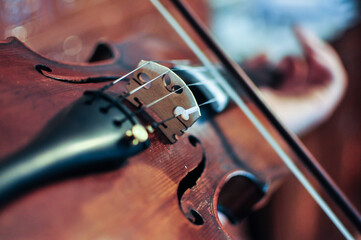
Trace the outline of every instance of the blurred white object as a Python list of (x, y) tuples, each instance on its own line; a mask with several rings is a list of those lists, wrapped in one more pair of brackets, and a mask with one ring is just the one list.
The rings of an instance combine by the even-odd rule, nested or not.
[[(302, 88), (297, 90), (287, 89), (276, 90), (268, 88), (261, 89), (266, 101), (289, 129), (299, 135), (307, 132), (328, 118), (332, 114), (344, 95), (347, 83), (347, 79), (345, 71), (341, 62), (337, 54), (329, 45), (325, 43), (309, 31), (302, 28), (297, 28), (296, 33), (306, 58), (307, 68), (305, 75), (305, 81)], [(293, 81), (291, 74), (288, 81)]]
[(357, 13), (356, 4), (354, 0), (210, 0), (213, 9), (212, 20), (212, 29), (216, 37), (225, 49), (235, 60), (240, 61), (253, 57), (262, 53), (267, 55), (272, 61), (277, 61), (286, 55), (300, 53), (300, 50), (291, 28), (295, 24), (303, 26), (315, 33), (323, 39), (329, 39), (335, 36), (351, 24), (356, 19)]

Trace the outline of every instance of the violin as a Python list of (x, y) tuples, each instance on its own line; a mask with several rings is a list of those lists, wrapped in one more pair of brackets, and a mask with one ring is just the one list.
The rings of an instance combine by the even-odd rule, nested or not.
[[(1, 239), (27, 238), (84, 239), (111, 238), (119, 239), (171, 239), (175, 238), (200, 239), (217, 239), (240, 238), (238, 224), (254, 210), (260, 208), (289, 172), (271, 146), (267, 144), (248, 118), (221, 88), (215, 88), (207, 78), (211, 77), (174, 59), (195, 59), (194, 54), (187, 48), (162, 39), (144, 35), (139, 38), (130, 38), (118, 44), (99, 44), (86, 64), (71, 64), (55, 61), (36, 53), (14, 37), (0, 43), (1, 66), (8, 66), (2, 70), (1, 87), (2, 106), (14, 106), (3, 109), (1, 117), (1, 130), (7, 141), (1, 144), (2, 162), (0, 178), (4, 179), (0, 192), (2, 208), (0, 216)], [(247, 102), (247, 106), (252, 109), (265, 127), (272, 130), (271, 125), (252, 102)], [(278, 143), (291, 154), (292, 148), (278, 136)], [(231, 223), (226, 225), (225, 218)]]

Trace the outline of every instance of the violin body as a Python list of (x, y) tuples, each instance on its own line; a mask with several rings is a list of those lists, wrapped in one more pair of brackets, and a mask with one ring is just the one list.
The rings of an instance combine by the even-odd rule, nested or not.
[[(0, 239), (172, 239), (176, 238), (203, 239), (266, 239), (306, 239), (326, 237), (338, 240), (341, 236), (296, 180), (291, 178), (265, 209), (254, 212), (250, 219), (245, 217), (251, 212), (265, 205), (273, 192), (289, 173), (282, 162), (240, 110), (231, 104), (224, 111), (215, 114), (206, 110), (201, 118), (182, 136), (173, 144), (157, 129), (150, 135), (150, 144), (148, 148), (117, 166), (104, 170), (64, 178), (54, 182), (44, 182), (42, 186), (24, 194), (0, 210)], [(142, 59), (153, 60), (189, 59), (196, 63), (195, 57), (162, 19), (150, 2), (105, 0), (100, 2), (78, 1), (55, 2), (43, 4), (39, 9), (27, 8), (33, 11), (30, 15), (17, 15), (17, 22), (13, 22), (12, 11), (0, 9), (2, 17), (0, 28), (5, 37), (15, 34), (31, 47), (26, 46), (16, 39), (8, 39), (0, 43), (0, 166), (2, 161), (33, 141), (56, 115), (84, 96), (84, 92), (96, 90), (133, 69)], [(345, 131), (345, 122), (348, 128), (357, 124), (349, 124), (349, 115), (356, 119), (361, 116), (348, 108), (314, 134), (306, 138), (306, 143), (316, 154), (331, 173), (352, 198), (353, 202), (357, 203), (358, 195), (353, 186), (358, 182), (357, 161), (357, 131)], [(359, 41), (359, 28), (355, 28), (346, 39), (337, 43), (343, 59), (352, 67), (358, 58), (354, 48)], [(204, 22), (208, 23), (210, 14), (206, 1), (186, 1), (197, 11)], [(348, 98), (347, 103), (358, 109), (358, 67), (351, 77), (354, 98)], [(269, 124), (251, 103), (246, 103), (267, 128)], [(118, 83), (111, 93), (123, 92), (128, 84), (127, 80)], [(23, 25), (27, 31), (27, 36), (16, 34), (17, 25)], [(289, 153), (287, 145), (281, 141), (281, 146)], [(104, 41), (94, 48), (99, 38)], [(308, 219), (309, 221), (293, 221), (293, 219)], [(71, 64), (64, 61), (77, 62)]]
[[(274, 189), (281, 177), (287, 175), (285, 168), (276, 155), (237, 107), (229, 106), (225, 111), (197, 122), (173, 145), (157, 130), (151, 134), (149, 148), (126, 160), (125, 164), (112, 170), (68, 179), (50, 184), (23, 196), (1, 210), (0, 219), (0, 239), (97, 239), (102, 238), (121, 239), (226, 239), (230, 237), (239, 238), (239, 228), (226, 229), (221, 223), (217, 213), (221, 194), (221, 201), (228, 202), (233, 199), (229, 205), (244, 201), (245, 207), (237, 206), (231, 211), (241, 220)], [(105, 81), (116, 78), (125, 73), (136, 61), (127, 57), (122, 50), (141, 49), (147, 59), (147, 49), (135, 41), (126, 41), (119, 45), (111, 45), (113, 60), (79, 64), (69, 64), (53, 61), (33, 52), (16, 39), (12, 38), (0, 43), (1, 77), (0, 81), (1, 103), (2, 108), (0, 130), (3, 134), (0, 147), (1, 157), (8, 155), (31, 141), (36, 135), (56, 113), (82, 96), (84, 91), (97, 89), (103, 86)], [(126, 82), (119, 84), (117, 91), (124, 89)], [(183, 51), (172, 51), (173, 57)], [(95, 50), (94, 59), (101, 54)], [(225, 191), (229, 193), (239, 192), (228, 197)], [(165, 52), (157, 52), (160, 56)], [(228, 182), (236, 182), (229, 186)]]

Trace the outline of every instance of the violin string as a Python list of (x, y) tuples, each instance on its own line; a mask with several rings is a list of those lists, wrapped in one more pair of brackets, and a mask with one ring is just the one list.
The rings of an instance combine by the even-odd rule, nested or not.
[(215, 98), (211, 99), (205, 102), (198, 105), (200, 107), (205, 106), (203, 105), (208, 105), (209, 104), (218, 101), (216, 100), (218, 99)]
[[(123, 101), (125, 99), (151, 83), (172, 71), (169, 68), (168, 70), (159, 75), (143, 84), (129, 92), (123, 95), (120, 95), (118, 100), (116, 101), (119, 103)], [(121, 80), (129, 76), (146, 65), (150, 63), (151, 62), (148, 62), (143, 64), (135, 69), (124, 75), (120, 78), (109, 84), (100, 89), (99, 91), (104, 91), (120, 81)], [(160, 98), (145, 106), (147, 108), (166, 98), (174, 93), (181, 90), (182, 89), (186, 86), (191, 87), (191, 86), (204, 85), (204, 83), (200, 82), (198, 83), (192, 83), (176, 89), (168, 94)], [(144, 111), (144, 107), (131, 114), (131, 116), (133, 116), (140, 113), (140, 112)], [(102, 107), (104, 111), (108, 111), (112, 106), (112, 104), (110, 104), (106, 107)], [(170, 60), (167, 62), (175, 61), (179, 61), (177, 60)], [(120, 122), (124, 121), (124, 119), (123, 118)], [(178, 60), (181, 61), (183, 60)]]
[[(197, 106), (194, 106), (188, 109), (186, 109), (181, 113), (179, 113), (171, 117), (160, 122), (154, 122), (152, 126), (154, 128), (158, 128), (158, 127), (166, 122), (178, 117), (179, 116), (185, 113), (188, 115), (193, 113), (197, 111)], [(198, 105), (199, 108), (212, 103), (218, 101), (216, 100), (218, 99), (215, 98), (211, 99)]]
[(205, 84), (200, 82), (198, 83), (194, 83), (186, 85), (176, 89), (177, 90), (174, 90), (168, 94), (167, 94), (164, 96), (158, 99), (147, 105), (145, 106), (148, 108), (159, 102), (164, 99), (177, 92), (181, 90), (187, 86), (189, 87), (194, 86), (200, 85), (204, 85)]
[[(121, 123), (125, 121), (130, 117), (136, 116), (146, 110), (145, 109), (150, 107), (158, 103), (168, 97), (175, 93), (176, 93), (181, 90), (187, 86), (189, 87), (201, 85), (203, 85), (205, 84), (200, 82), (198, 83), (194, 83), (186, 85), (183, 86), (174, 90), (162, 97), (157, 99), (150, 103), (144, 106), (136, 111), (131, 113), (127, 118), (124, 118), (120, 120), (117, 120), (118, 123)], [(208, 102), (204, 103), (202, 104), (208, 104)], [(198, 107), (200, 106), (202, 105), (198, 105)], [(217, 100), (212, 101), (213, 102)], [(196, 105), (195, 107), (197, 107)]]
[(105, 85), (104, 87), (99, 90), (100, 91), (102, 92), (108, 89), (120, 81), (124, 79), (132, 74), (145, 66), (150, 63), (149, 61), (136, 68), (119, 78), (115, 80), (109, 84)]
[(161, 63), (170, 63), (176, 65), (178, 64), (183, 65), (190, 65), (191, 63), (191, 61), (187, 59), (176, 59), (172, 60), (155, 60), (152, 62)]
[(171, 71), (169, 68), (168, 70), (152, 79), (143, 84), (129, 92), (123, 95), (119, 98), (118, 102), (121, 102), (126, 98), (135, 93), (141, 89), (147, 86), (156, 80), (165, 75)]
[[(167, 71), (161, 74), (145, 83), (134, 89), (132, 91), (120, 96), (119, 97), (116, 101), (118, 102), (116, 103), (121, 103), (122, 101), (128, 97), (141, 89), (146, 86), (163, 76), (169, 72), (170, 72), (169, 68)], [(101, 92), (109, 88), (121, 80), (135, 72), (146, 65), (150, 63), (148, 62), (144, 64), (143, 64), (130, 72), (126, 74), (112, 83), (107, 85), (100, 89), (98, 90)], [(105, 111), (108, 111), (114, 105), (110, 104), (108, 106), (101, 108)]]
[(175, 65), (179, 64), (180, 65), (190, 65), (191, 61), (187, 59), (176, 59), (172, 60), (154, 60), (148, 61), (145, 63), (139, 66), (126, 74), (122, 76), (110, 83), (106, 85), (98, 91), (102, 91), (102, 92), (108, 89), (119, 82), (132, 74), (142, 68), (149, 64), (150, 62), (163, 63), (170, 63)]
[(243, 112), (261, 134), (268, 143), (275, 151), (289, 169), (317, 203), (324, 212), (339, 230), (346, 239), (355, 239), (325, 201), (315, 189), (306, 177), (291, 159), (281, 146), (277, 142), (267, 129), (263, 125), (248, 107), (235, 90), (231, 86), (212, 65), (211, 61), (207, 57), (171, 14), (162, 4), (159, 0), (150, 0), (153, 5), (187, 45), (199, 59), (205, 67), (209, 69), (215, 80), (224, 91), (228, 93), (229, 96)]

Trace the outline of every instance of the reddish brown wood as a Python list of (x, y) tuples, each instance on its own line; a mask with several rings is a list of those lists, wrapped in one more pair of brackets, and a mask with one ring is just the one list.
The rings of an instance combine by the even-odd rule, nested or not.
[[(178, 142), (170, 145), (157, 130), (151, 137), (151, 147), (140, 154), (128, 160), (128, 164), (114, 171), (69, 180), (48, 186), (31, 193), (20, 199), (0, 212), (0, 239), (97, 239), (101, 238), (120, 239), (225, 239), (232, 235), (221, 225), (217, 216), (217, 196), (227, 176), (235, 171), (252, 169), (259, 179), (268, 182), (273, 188), (279, 177), (285, 175), (284, 167), (276, 155), (255, 130), (239, 109), (230, 106), (228, 110), (210, 120), (195, 124)], [(118, 60), (94, 65), (70, 65), (49, 60), (31, 51), (15, 40), (0, 43), (0, 104), (2, 108), (0, 115), (0, 130), (2, 134), (0, 145), (1, 156), (11, 153), (28, 142), (55, 113), (79, 97), (83, 91), (101, 87), (105, 83), (91, 83), (81, 84), (58, 81), (47, 77), (39, 73), (33, 66), (40, 63), (49, 67), (60, 76), (88, 76), (124, 72), (124, 68)], [(181, 180), (201, 162), (204, 153), (206, 160), (206, 166), (196, 185), (185, 192), (181, 202), (183, 210), (195, 209), (203, 218), (205, 223), (199, 226), (192, 224), (183, 214), (178, 204), (177, 189)], [(132, 45), (127, 45), (127, 49), (146, 49), (133, 40)], [(201, 142), (194, 147), (189, 141), (190, 134)], [(159, 56), (166, 55), (167, 51), (156, 51)], [(185, 52), (173, 51), (171, 57)]]
[[(22, 40), (34, 50), (52, 59), (71, 62), (85, 62), (100, 39), (118, 41), (132, 35), (136, 32), (166, 37), (174, 43), (161, 58), (166, 60), (173, 48), (183, 44), (150, 5), (149, 1), (121, 0), (109, 0), (95, 1), (83, 0), (71, 1), (25, 1), (18, 5), (24, 8), (25, 4), (40, 2), (39, 9), (29, 8), (34, 10), (29, 16), (22, 11), (15, 12), (4, 8), (4, 1), (0, 2), (0, 31), (2, 39), (15, 34), (11, 30), (22, 25), (27, 31), (27, 37)], [(0, 239), (58, 238), (83, 239), (112, 236), (119, 235), (107, 233), (106, 228), (116, 230), (120, 227), (119, 220), (123, 214), (117, 211), (117, 198), (120, 194), (117, 187), (113, 192), (109, 189), (121, 176), (119, 171), (70, 181), (50, 186), (27, 196), (0, 214)], [(13, 65), (1, 55), (0, 69), (8, 69), (7, 73), (0, 71), (0, 107), (0, 159), (7, 153), (14, 151), (29, 141), (54, 114), (80, 95), (84, 89), (96, 88), (97, 84), (76, 85), (49, 81), (32, 72), (22, 75), (23, 70), (33, 69), (33, 65), (22, 58), (18, 65)], [(345, 101), (332, 119), (306, 138), (306, 144), (355, 204), (360, 208), (361, 196), (357, 186), (360, 185), (360, 107), (360, 52), (358, 47), (360, 40), (360, 25), (351, 30), (335, 44), (349, 74), (350, 84)], [(330, 239), (340, 239), (340, 235), (295, 179), (289, 179), (281, 191), (261, 214), (252, 214), (258, 216), (257, 222), (252, 218), (252, 226), (262, 239), (318, 239), (326, 237)], [(228, 132), (227, 136), (236, 136), (236, 140), (252, 146), (259, 159), (273, 159), (273, 155), (268, 156), (268, 150), (260, 151), (264, 145), (252, 145), (260, 140), (257, 136), (247, 141), (249, 131), (253, 132), (248, 123), (238, 120), (245, 128)], [(65, 41), (71, 37), (80, 38), (82, 47), (76, 55), (66, 54)], [(203, 1), (186, 1), (198, 8), (203, 20), (207, 20), (209, 14)], [(251, 164), (256, 164), (257, 160), (252, 158), (252, 153), (239, 148), (238, 153)], [(167, 229), (171, 228), (178, 233), (183, 231), (172, 228), (176, 221), (164, 217), (160, 226)], [(91, 206), (92, 216), (85, 214), (81, 205), (85, 202), (97, 202)], [(240, 113), (234, 110), (227, 112), (227, 123), (237, 123), (230, 117), (241, 117)], [(28, 85), (23, 86), (14, 79), (22, 76)], [(177, 238), (176, 236), (161, 235), (158, 231), (160, 238)], [(233, 227), (231, 232), (238, 235), (239, 227)], [(7, 20), (7, 16), (16, 16), (16, 21)], [(189, 222), (181, 218), (180, 223), (188, 226)], [(207, 138), (206, 140), (213, 147), (218, 145)], [(143, 38), (139, 35), (133, 37), (141, 42)], [(155, 50), (163, 49), (161, 42)], [(165, 227), (164, 220), (172, 223)], [(10, 80), (3, 87), (2, 83), (6, 80)], [(123, 228), (132, 227), (131, 222)], [(109, 193), (102, 197), (101, 192)], [(275, 166), (274, 175), (278, 174)], [(102, 200), (96, 201), (97, 195)], [(9, 92), (14, 87), (16, 91)], [(149, 217), (147, 223), (153, 220)], [(151, 204), (145, 203), (146, 208)], [(19, 1), (5, 1), (11, 3)], [(137, 51), (138, 55), (144, 53)], [(162, 149), (167, 149), (163, 144)], [(150, 233), (146, 238), (151, 238)]]

